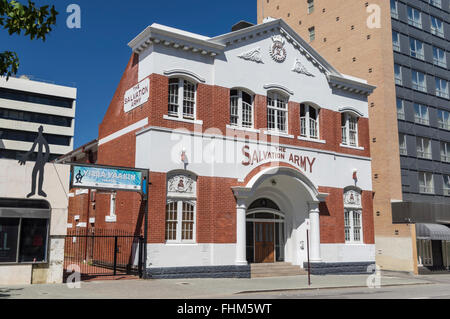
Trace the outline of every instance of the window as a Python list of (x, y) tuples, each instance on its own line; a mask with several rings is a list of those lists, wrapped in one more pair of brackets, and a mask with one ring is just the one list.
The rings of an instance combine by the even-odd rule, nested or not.
[(57, 97), (45, 95), (19, 91), (0, 88), (0, 99), (4, 99), (24, 102), (38, 104), (42, 104), (52, 106), (67, 108), (72, 108), (73, 104), (73, 100), (71, 99)]
[(395, 0), (390, 0), (391, 14), (392, 18), (398, 19), (398, 2)]
[(283, 133), (288, 133), (287, 126), (288, 102), (286, 97), (277, 93), (270, 93), (267, 99), (268, 111), (267, 109), (268, 123), (268, 129), (273, 131), (277, 131)]
[(400, 36), (398, 32), (394, 31), (392, 31), (393, 45), (394, 52), (395, 51), (401, 52), (400, 40)]
[(169, 116), (178, 118), (183, 119), (194, 120), (196, 113), (195, 107), (196, 103), (196, 84), (189, 81), (182, 79), (176, 78), (169, 80), (169, 105), (168, 112)]
[(434, 194), (434, 186), (433, 175), (432, 173), (424, 172), (419, 172), (419, 191), (420, 193), (429, 194)]
[(231, 90), (230, 95), (230, 124), (233, 126), (249, 128), (253, 128), (253, 97), (249, 94), (243, 91), (239, 90)]
[(401, 120), (405, 120), (405, 116), (404, 101), (401, 99), (397, 98), (397, 111), (398, 119)]
[(429, 125), (429, 116), (428, 107), (420, 104), (414, 103), (415, 117), (415, 122), (419, 124), (425, 125)]
[(444, 175), (443, 178), (443, 186), (444, 196), (450, 196), (450, 175)]
[(395, 83), (399, 85), (403, 85), (402, 80), (402, 74), (400, 65), (396, 64), (394, 65), (395, 79)]
[(435, 47), (433, 47), (433, 62), (434, 64), (444, 68), (447, 68), (446, 52), (443, 50), (439, 48)]
[(341, 116), (342, 138), (342, 144), (345, 145), (354, 147), (358, 147), (358, 117), (351, 115), (353, 114), (347, 113), (343, 113)]
[(18, 110), (8, 109), (4, 108), (0, 108), (0, 118), (4, 119), (36, 123), (67, 127), (71, 127), (72, 122), (72, 118), (60, 116), (44, 114)]
[(50, 208), (47, 202), (34, 200), (30, 201), (12, 200), (7, 199), (0, 202), (0, 264), (7, 263), (17, 264), (20, 263), (28, 263), (32, 264), (39, 263), (46, 263), (48, 254)]
[(442, 8), (442, 0), (429, 0), (429, 3), (434, 6), (440, 8)]
[(421, 12), (418, 10), (414, 8), (408, 6), (407, 8), (408, 16), (408, 24), (409, 24), (418, 28), (422, 28)]
[(435, 78), (436, 86), (436, 96), (437, 96), (448, 99), (449, 98), (448, 83), (447, 81), (437, 77)]
[(426, 80), (425, 76), (426, 75), (421, 72), (415, 70), (411, 70), (412, 78), (412, 88), (419, 91), (426, 92), (427, 90)]
[(419, 158), (428, 159), (432, 159), (432, 155), (430, 139), (426, 138), (418, 137), (416, 139), (417, 151), (417, 155)]
[(301, 120), (300, 118), (301, 128), (301, 136), (304, 137), (314, 139), (319, 139), (319, 110), (312, 106), (305, 104), (300, 104), (300, 114)]
[(362, 208), (361, 193), (359, 190), (351, 189), (344, 192), (344, 205), (345, 209), (344, 212), (345, 240), (347, 244), (357, 244), (363, 242), (362, 225)]
[(405, 134), (399, 134), (399, 139), (400, 155), (407, 155), (407, 149), (406, 138)]
[(431, 21), (431, 33), (440, 37), (444, 37), (444, 29), (443, 22), (439, 19), (435, 17), (431, 16), (430, 15)]
[(196, 232), (195, 228), (196, 222), (196, 177), (189, 174), (174, 172), (176, 173), (169, 173), (167, 188), (166, 220), (165, 235), (166, 242), (191, 243), (196, 241)]
[(450, 130), (450, 113), (446, 111), (440, 110), (437, 111), (438, 115), (438, 124), (439, 128), (447, 130)]
[(315, 40), (315, 27), (312, 27), (308, 29), (309, 33), (310, 42), (311, 41)]
[(446, 142), (441, 142), (441, 161), (443, 162), (450, 163), (450, 143)]
[(423, 42), (413, 38), (410, 38), (410, 55), (418, 59), (424, 60), (425, 57), (424, 54)]
[(314, 11), (314, 0), (309, 0), (307, 1), (308, 11), (307, 9), (309, 15), (311, 13)]

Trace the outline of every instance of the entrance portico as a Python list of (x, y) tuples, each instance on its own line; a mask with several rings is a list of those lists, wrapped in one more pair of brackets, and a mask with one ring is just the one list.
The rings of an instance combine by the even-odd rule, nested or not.
[[(319, 193), (316, 186), (301, 172), (289, 167), (268, 167), (257, 174), (243, 187), (232, 187), (237, 203), (236, 214), (236, 265), (247, 265), (249, 260), (255, 262), (285, 261), (301, 267), (306, 260), (306, 229), (310, 228), (310, 261), (315, 262), (321, 262), (320, 245), (320, 226), (319, 203), (325, 200), (328, 194)], [(253, 234), (248, 234), (247, 229), (248, 222), (254, 223)], [(253, 250), (254, 256), (247, 256), (248, 244), (253, 242), (253, 246), (249, 251)], [(277, 242), (280, 246), (277, 251), (275, 247)], [(273, 220), (269, 218), (270, 214), (274, 215)], [(262, 205), (265, 201), (268, 205)]]

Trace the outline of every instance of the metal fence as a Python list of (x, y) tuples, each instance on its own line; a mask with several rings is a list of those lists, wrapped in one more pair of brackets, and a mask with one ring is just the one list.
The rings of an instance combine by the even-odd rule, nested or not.
[(64, 259), (64, 277), (65, 279), (77, 269), (80, 273), (83, 280), (100, 276), (137, 275), (142, 278), (143, 272), (143, 258), (144, 240), (142, 236), (138, 236), (121, 230), (83, 229), (77, 229), (69, 232), (66, 236), (65, 242)]

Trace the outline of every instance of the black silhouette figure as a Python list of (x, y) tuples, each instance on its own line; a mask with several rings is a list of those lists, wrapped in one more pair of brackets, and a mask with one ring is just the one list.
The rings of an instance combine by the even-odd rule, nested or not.
[(79, 170), (77, 175), (75, 176), (76, 180), (77, 185), (78, 184), (81, 184), (82, 182), (83, 177), (84, 179), (85, 174), (83, 175), (81, 174), (81, 170)]
[[(47, 195), (42, 189), (44, 178), (44, 169), (45, 165), (48, 161), (50, 154), (49, 144), (43, 135), (43, 126), (39, 126), (38, 135), (34, 142), (32, 147), (30, 151), (23, 155), (19, 162), (20, 165), (25, 165), (26, 161), (31, 154), (34, 153), (36, 146), (38, 146), (38, 149), (36, 161), (32, 174), (32, 186), (31, 193), (27, 195), (28, 199), (36, 194), (36, 181), (37, 175), (39, 172), (38, 191), (38, 195), (43, 197), (47, 197)], [(45, 147), (46, 152), (44, 154), (43, 149)]]

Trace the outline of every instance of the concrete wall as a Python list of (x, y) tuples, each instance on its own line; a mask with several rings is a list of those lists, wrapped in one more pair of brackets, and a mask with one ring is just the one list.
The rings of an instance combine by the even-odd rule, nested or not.
[[(0, 265), (0, 285), (40, 283), (61, 283), (63, 274), (64, 248), (64, 242), (66, 233), (67, 221), (69, 184), (70, 166), (64, 165), (47, 163), (45, 167), (45, 173), (43, 189), (49, 197), (45, 198), (37, 196), (31, 197), (34, 199), (47, 200), (52, 208), (50, 226), (50, 238), (48, 264), (40, 265)], [(20, 166), (18, 162), (13, 160), (7, 160), (1, 159), (0, 164), (0, 197), (9, 198), (25, 199), (27, 195), (31, 190), (31, 175), (35, 163), (31, 162), (27, 162), (25, 166)]]

